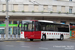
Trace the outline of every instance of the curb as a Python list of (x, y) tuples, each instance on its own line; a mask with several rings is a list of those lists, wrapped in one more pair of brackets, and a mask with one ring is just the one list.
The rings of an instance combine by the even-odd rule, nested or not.
[(0, 42), (7, 41), (25, 41), (27, 39), (15, 39), (11, 40), (0, 40)]
[(69, 38), (71, 39), (75, 39), (75, 38)]

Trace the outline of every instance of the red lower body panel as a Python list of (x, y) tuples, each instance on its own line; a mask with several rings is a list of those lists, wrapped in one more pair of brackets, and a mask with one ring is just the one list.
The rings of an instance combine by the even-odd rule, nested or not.
[(25, 40), (26, 38), (29, 39), (41, 39), (41, 31), (37, 31), (27, 32), (28, 31), (24, 32), (24, 34)]

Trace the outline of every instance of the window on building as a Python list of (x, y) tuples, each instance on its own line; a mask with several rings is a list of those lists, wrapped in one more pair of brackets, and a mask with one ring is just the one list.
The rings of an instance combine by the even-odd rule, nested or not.
[(9, 24), (12, 24), (12, 21), (9, 21)]
[(21, 23), (19, 22), (21, 21), (17, 21), (17, 24)]
[(43, 6), (43, 11), (46, 12), (48, 12), (48, 6), (46, 5)]
[(13, 34), (15, 34), (16, 36), (17, 32), (17, 27), (13, 27)]
[(74, 7), (70, 6), (69, 9), (69, 13), (72, 13), (72, 8)]
[(62, 24), (66, 24), (66, 21), (61, 21)]
[(18, 5), (16, 4), (13, 5), (13, 10), (16, 11), (18, 11)]
[(71, 1), (73, 0), (68, 0)]
[(69, 13), (72, 13), (72, 9), (69, 9)]
[(13, 24), (17, 24), (17, 21), (13, 21)]
[(3, 10), (6, 11), (6, 6), (7, 5), (3, 4)]
[(61, 8), (61, 12), (64, 13), (65, 11), (65, 6), (62, 6)]
[(30, 11), (28, 9), (28, 5), (24, 5), (24, 11)]
[(21, 22), (19, 21), (13, 21), (13, 24), (19, 24)]
[(0, 34), (4, 34), (4, 28), (0, 28)]
[(12, 29), (13, 28), (9, 27), (9, 34), (12, 35)]
[(5, 22), (4, 21), (0, 21), (0, 24), (4, 24)]
[(13, 33), (14, 35), (19, 34), (20, 36), (20, 28), (14, 27), (13, 28)]
[(38, 5), (34, 5), (34, 11), (37, 12), (38, 12)]
[(57, 12), (57, 6), (54, 5), (53, 8), (53, 12)]

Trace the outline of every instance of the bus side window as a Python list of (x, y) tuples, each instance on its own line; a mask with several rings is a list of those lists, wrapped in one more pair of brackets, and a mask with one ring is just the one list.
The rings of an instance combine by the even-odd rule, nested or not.
[(38, 22), (35, 22), (36, 31), (39, 31), (38, 26)]
[(39, 21), (38, 24), (38, 31), (43, 31), (43, 26)]
[(45, 30), (45, 27), (43, 27), (43, 30)]
[(41, 25), (38, 21), (38, 31), (41, 31), (42, 27), (41, 29)]

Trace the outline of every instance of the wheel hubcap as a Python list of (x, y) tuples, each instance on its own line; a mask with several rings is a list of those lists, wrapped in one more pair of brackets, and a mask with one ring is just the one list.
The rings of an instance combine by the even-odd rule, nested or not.
[(45, 36), (43, 36), (43, 39), (45, 39)]
[(61, 37), (61, 41), (63, 38), (64, 37)]

